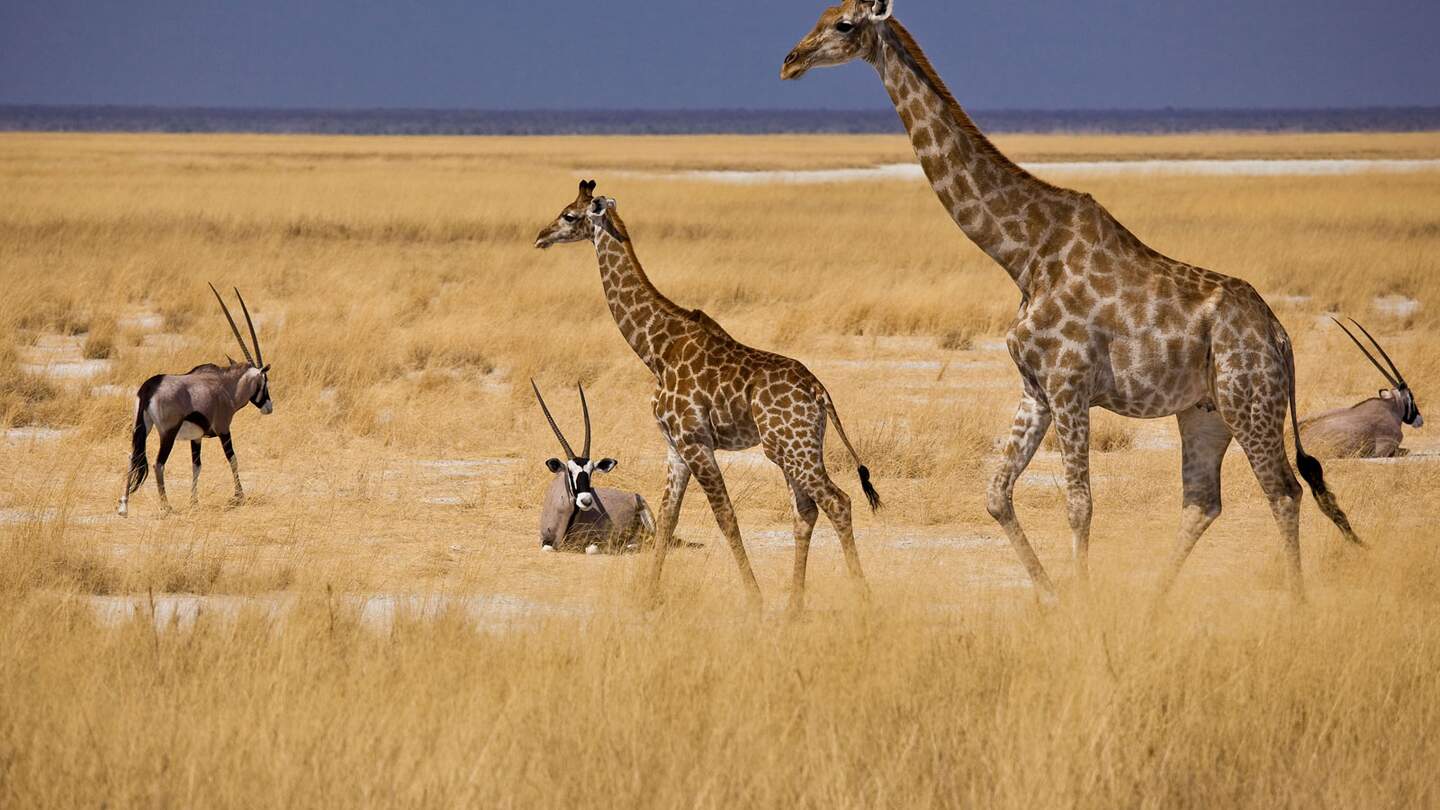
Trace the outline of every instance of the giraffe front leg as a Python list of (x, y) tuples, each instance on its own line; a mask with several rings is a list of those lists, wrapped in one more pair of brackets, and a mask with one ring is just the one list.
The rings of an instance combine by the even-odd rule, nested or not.
[(659, 520), (654, 536), (654, 547), (646, 595), (652, 601), (658, 597), (662, 571), (667, 553), (671, 546), (685, 492), (691, 475), (689, 468), (674, 446), (670, 443), (667, 454), (667, 484), (662, 500)]
[(1064, 406), (1057, 404), (1055, 423), (1067, 480), (1067, 518), (1072, 531), (1072, 552), (1077, 578), (1082, 587), (1089, 583), (1089, 545), (1093, 508), (1090, 480), (1089, 456), (1090, 444), (1090, 408), (1077, 397)]
[(1047, 404), (1039, 397), (1028, 392), (1019, 403), (1002, 455), (1002, 460), (990, 486), (987, 498), (987, 511), (1004, 529), (1016, 553), (1042, 598), (1053, 599), (1054, 587), (1015, 514), (1013, 502), (1014, 485), (1028, 466), (1039, 447), (1051, 423), (1051, 413)]
[(759, 587), (742, 540), (731, 502), (718, 464), (714, 456), (714, 450), (707, 444), (692, 442), (679, 444), (677, 450), (696, 480), (704, 490), (720, 529), (726, 538), (736, 562), (751, 607), (758, 612), (762, 602)]
[(191, 497), (190, 501), (192, 508), (198, 504), (198, 482), (201, 470), (201, 442), (198, 440), (191, 440), (192, 469), (192, 478)]
[(230, 433), (220, 434), (222, 446), (231, 470), (235, 489), (229, 505), (233, 507), (243, 504), (245, 497), (238, 470), (238, 464)]

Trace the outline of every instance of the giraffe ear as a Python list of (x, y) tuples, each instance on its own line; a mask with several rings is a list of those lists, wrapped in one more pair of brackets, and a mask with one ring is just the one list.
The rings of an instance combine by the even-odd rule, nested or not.
[(884, 21), (890, 19), (893, 14), (893, 0), (874, 0), (871, 4), (871, 12), (870, 16), (873, 21)]

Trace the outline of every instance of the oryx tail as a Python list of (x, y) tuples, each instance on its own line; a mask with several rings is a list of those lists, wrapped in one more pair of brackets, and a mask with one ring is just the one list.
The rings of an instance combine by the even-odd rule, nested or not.
[(1322, 513), (1334, 523), (1348, 541), (1359, 546), (1365, 545), (1353, 530), (1347, 516), (1326, 484), (1321, 463), (1304, 451), (1299, 428), (1296, 391), (1297, 385), (1293, 349), (1289, 341), (1285, 340), (1279, 346), (1288, 376), (1288, 386), (1289, 406), (1296, 449), (1296, 464), (1300, 475), (1310, 487), (1313, 496)]
[(863, 492), (872, 511), (877, 511), (883, 505), (878, 492), (871, 483), (869, 470), (861, 461), (860, 457), (848, 437), (832, 400), (828, 392), (822, 384), (816, 381), (815, 386), (815, 394), (824, 407), (829, 418), (835, 426), (838, 435), (857, 465), (857, 470)]
[(137, 491), (148, 477), (149, 467), (146, 451), (146, 442), (149, 428), (145, 415), (151, 399), (158, 388), (164, 375), (155, 375), (144, 383), (137, 394), (136, 412), (132, 435), (132, 451), (125, 493), (127, 497)]

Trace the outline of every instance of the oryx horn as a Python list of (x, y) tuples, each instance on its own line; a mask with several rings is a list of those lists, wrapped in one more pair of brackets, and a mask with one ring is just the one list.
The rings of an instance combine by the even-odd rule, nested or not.
[(242, 308), (242, 313), (244, 314), (251, 337), (255, 355), (255, 366), (264, 368), (263, 356), (254, 325), (245, 303), (238, 288), (232, 288), (235, 292)]
[[(567, 441), (550, 412), (535, 382), (532, 377), (531, 381), (532, 387), (542, 410), (552, 430), (559, 441), (568, 458), (573, 460), (576, 457)], [(587, 448), (588, 446), (588, 430), (587, 432)]]
[(577, 384), (583, 413), (585, 434), (584, 447), (581, 457), (586, 459), (590, 458), (591, 443), (591, 427), (590, 418), (583, 385)]
[(1337, 319), (1332, 316), (1332, 320), (1340, 327), (1392, 386), (1398, 389), (1408, 387), (1398, 369), (1378, 341), (1359, 322), (1349, 317), (1350, 322), (1360, 329), (1372, 343), (1390, 367), (1389, 372), (1375, 358), (1349, 329)]
[(255, 360), (252, 356), (249, 348), (242, 337), (239, 329), (223, 299), (213, 285), (209, 284), (210, 288), (218, 301), (235, 337), (239, 343), (246, 358), (252, 365), (256, 365)]

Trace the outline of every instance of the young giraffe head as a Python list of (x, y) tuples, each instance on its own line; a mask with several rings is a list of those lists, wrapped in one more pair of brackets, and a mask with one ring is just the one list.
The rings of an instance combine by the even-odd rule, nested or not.
[(794, 47), (785, 58), (781, 71), (781, 79), (786, 80), (798, 79), (813, 68), (839, 65), (858, 59), (872, 60), (877, 50), (881, 28), (892, 17), (894, 0), (845, 0), (841, 4), (826, 9), (821, 15), (814, 29)]
[(544, 249), (559, 243), (590, 241), (593, 237), (593, 224), (588, 214), (594, 200), (593, 193), (597, 183), (593, 180), (579, 182), (579, 193), (575, 200), (566, 206), (551, 224), (540, 231), (535, 241), (536, 248)]

